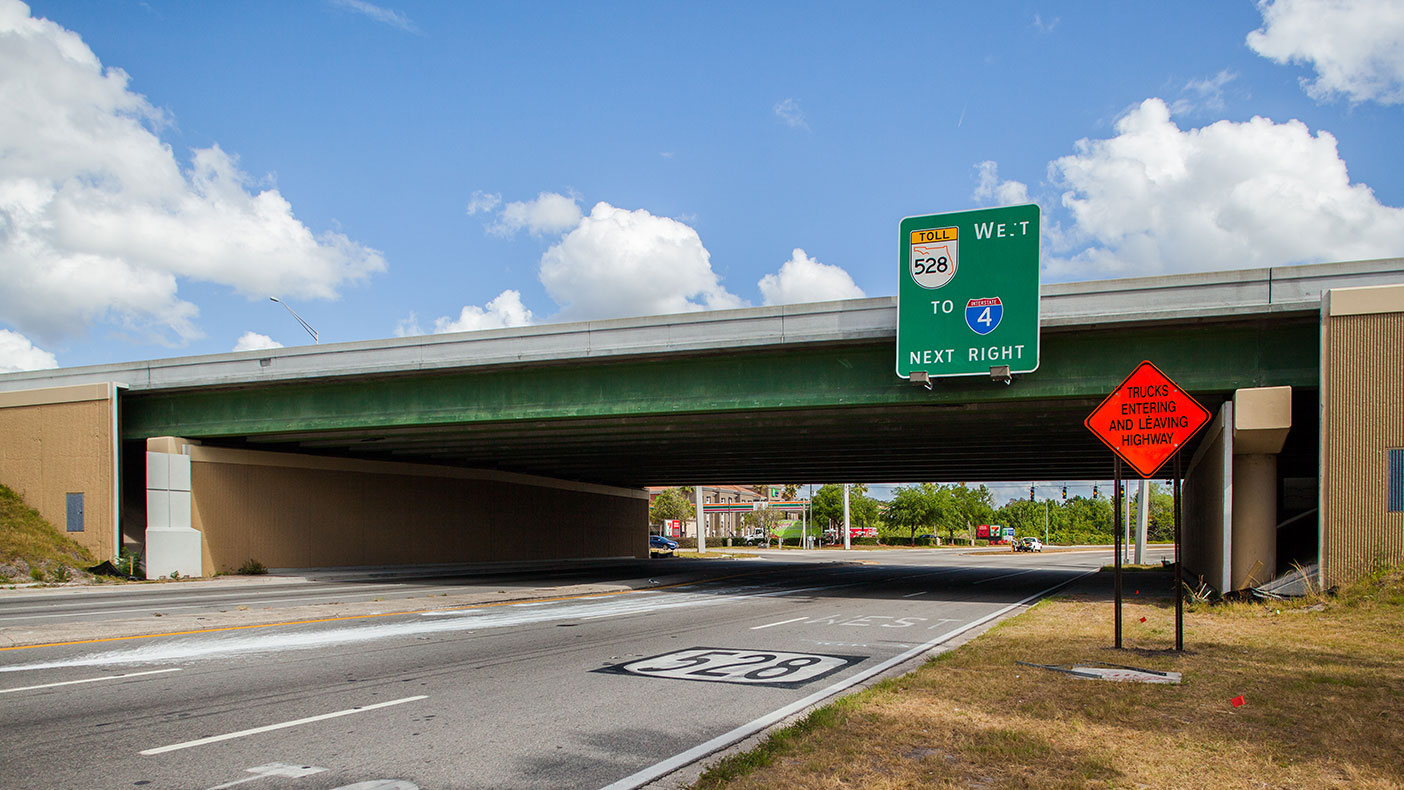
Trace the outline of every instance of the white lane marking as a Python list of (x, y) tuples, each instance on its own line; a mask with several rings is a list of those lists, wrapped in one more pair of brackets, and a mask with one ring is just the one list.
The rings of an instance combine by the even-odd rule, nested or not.
[(387, 702), (377, 703), (270, 725), (188, 741), (141, 751), (141, 755), (150, 756), (248, 736), (354, 714), (425, 699), (428, 695), (417, 695)]
[(1029, 602), (1047, 595), (1088, 575), (1099, 572), (1095, 569), (1034, 594), (939, 636), (925, 643), (842, 680), (772, 712), (606, 786), (601, 790), (633, 790), (715, 752), (742, 740), (786, 718), (925, 652), (952, 638), (997, 618)]
[(801, 621), (807, 619), (807, 617), (799, 617), (795, 618), (789, 619), (782, 621), (753, 627), (749, 630), (758, 630), (790, 623)]
[(180, 671), (180, 667), (163, 669), (104, 676), (75, 680), (5, 689), (0, 689), (0, 694), (9, 693), (64, 686), (114, 680), (132, 677)]
[(1025, 570), (1014, 572), (972, 582), (976, 585), (1030, 573), (1046, 571), (1042, 568), (1033, 568)]
[(300, 778), (322, 772), (329, 769), (313, 766), (300, 766), (281, 763), (272, 763), (247, 769), (245, 771), (255, 775), (243, 778), (209, 788), (209, 790), (222, 790), (267, 777)]
[(926, 590), (917, 592), (902, 596), (904, 598), (911, 598), (926, 594)]

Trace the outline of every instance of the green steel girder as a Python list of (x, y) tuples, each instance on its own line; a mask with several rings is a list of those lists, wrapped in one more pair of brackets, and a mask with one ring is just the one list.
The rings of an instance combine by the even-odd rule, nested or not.
[(1189, 324), (1045, 331), (1040, 369), (1005, 386), (981, 377), (937, 380), (931, 392), (895, 377), (892, 342), (850, 343), (553, 363), (166, 392), (132, 393), (122, 399), (122, 436), (129, 440), (174, 434), (226, 446), (495, 469), (627, 486), (772, 480), (945, 480), (1104, 479), (1111, 475), (1111, 454), (1082, 427), (1082, 418), (1144, 358), (1152, 361), (1212, 410), (1240, 387), (1286, 385), (1313, 390), (1318, 384), (1318, 327), (1312, 315)]
[(668, 356), (624, 361), (585, 359), (562, 363), (374, 378), (321, 380), (254, 387), (134, 394), (124, 399), (123, 437), (133, 439), (164, 435), (213, 438), (288, 433), (376, 432), (420, 426), (442, 427), (519, 421), (725, 413), (760, 410), (822, 410), (861, 406), (911, 406), (941, 404), (988, 404), (1028, 400), (1101, 398), (1143, 359), (1150, 359), (1190, 392), (1223, 393), (1242, 387), (1284, 385), (1315, 387), (1318, 380), (1318, 333), (1314, 320), (1276, 318), (1247, 321), (1044, 333), (1041, 367), (1006, 388), (982, 378), (941, 379), (929, 393), (893, 374), (893, 345), (889, 342), (785, 349), (740, 349), (722, 354)]

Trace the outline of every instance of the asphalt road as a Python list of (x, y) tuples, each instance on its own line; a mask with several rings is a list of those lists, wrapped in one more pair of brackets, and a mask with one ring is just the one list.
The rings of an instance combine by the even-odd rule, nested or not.
[[(979, 555), (910, 550), (893, 552), (785, 553), (784, 560), (714, 561), (660, 560), (599, 568), (601, 578), (619, 580), (642, 571), (668, 584), (649, 589), (486, 602), (399, 615), (353, 616), (313, 623), (0, 650), (0, 763), (10, 784), (23, 787), (280, 788), (418, 788), (635, 787), (663, 778), (672, 771), (867, 679), (895, 670), (1109, 561), (1111, 552)], [(519, 573), (507, 578), (411, 581), (404, 586), (500, 586), (510, 581), (524, 590), (550, 587), (549, 579)], [(244, 595), (289, 596), (272, 583)], [(190, 586), (194, 598), (230, 591)], [(48, 613), (85, 618), (63, 603)], [(572, 568), (572, 579), (590, 580), (590, 568)], [(318, 584), (280, 585), (310, 591)], [(227, 603), (193, 600), (192, 607)]]

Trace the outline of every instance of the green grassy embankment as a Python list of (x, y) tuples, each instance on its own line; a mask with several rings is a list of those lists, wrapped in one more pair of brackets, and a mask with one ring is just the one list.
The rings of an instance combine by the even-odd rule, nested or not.
[(34, 509), (28, 506), (17, 493), (4, 485), (0, 485), (0, 580), (8, 583), (37, 581), (52, 582), (69, 581), (86, 576), (85, 568), (93, 566), (96, 562), (88, 550), (50, 524)]

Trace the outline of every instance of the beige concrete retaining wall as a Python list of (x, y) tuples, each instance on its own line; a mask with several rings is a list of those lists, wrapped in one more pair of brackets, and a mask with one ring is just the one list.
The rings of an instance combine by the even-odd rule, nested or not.
[(204, 575), (234, 570), (251, 558), (271, 568), (289, 568), (483, 562), (647, 556), (647, 492), (490, 471), (364, 461), (190, 445), (193, 526), (204, 534)]
[[(116, 386), (106, 383), (0, 393), (0, 482), (14, 490), (54, 526), (90, 550), (98, 562), (117, 556), (117, 513)], [(83, 494), (83, 531), (68, 532), (68, 494)]]

